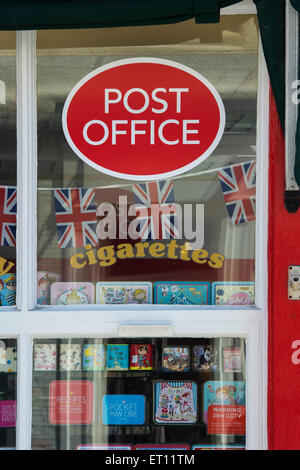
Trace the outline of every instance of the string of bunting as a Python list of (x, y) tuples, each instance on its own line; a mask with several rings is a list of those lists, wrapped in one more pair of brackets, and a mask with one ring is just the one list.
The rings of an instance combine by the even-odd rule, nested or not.
[[(178, 238), (176, 208), (173, 185), (172, 180), (163, 180), (155, 182), (132, 184), (131, 191), (120, 187), (92, 188), (39, 188), (39, 190), (53, 190), (56, 219), (58, 242), (60, 248), (81, 247), (90, 244), (97, 247), (98, 241), (96, 230), (97, 221), (96, 210), (99, 202), (105, 202), (116, 205), (120, 195), (127, 196), (128, 204), (135, 204), (139, 206), (138, 227), (141, 239)], [(255, 220), (256, 170), (255, 161), (251, 161), (208, 171), (206, 173), (217, 172), (229, 217), (234, 225), (240, 225)], [(17, 190), (15, 186), (0, 186), (0, 245), (14, 247), (16, 242)], [(159, 224), (155, 224), (152, 212), (154, 206), (158, 207), (160, 212)]]

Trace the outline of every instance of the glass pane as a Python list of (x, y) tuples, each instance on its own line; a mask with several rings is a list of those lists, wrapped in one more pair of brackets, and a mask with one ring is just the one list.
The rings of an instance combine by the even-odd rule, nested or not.
[(245, 392), (246, 382), (245, 361), (246, 351), (245, 340), (238, 338), (131, 339), (48, 339), (34, 340), (33, 378), (32, 449), (59, 450), (111, 449), (138, 450), (144, 448), (174, 448), (186, 450), (219, 449), (245, 450), (246, 426), (246, 397)]
[(17, 382), (16, 374), (17, 368), (17, 343), (15, 339), (1, 339), (0, 342), (0, 450), (11, 450), (15, 449), (16, 443), (16, 402), (17, 390), (16, 392)]
[(16, 182), (16, 38), (15, 32), (0, 32), (0, 39), (1, 43), (0, 54), (0, 133), (1, 137), (0, 160), (0, 274), (0, 306), (10, 307), (15, 305), (16, 279), (16, 215), (17, 205)]
[[(38, 155), (39, 161), (38, 206), (38, 304), (60, 305), (86, 303), (108, 304), (143, 303), (198, 305), (214, 304), (251, 305), (255, 302), (255, 183), (258, 54), (258, 36), (256, 16), (241, 15), (222, 17), (218, 25), (196, 25), (192, 20), (180, 24), (151, 27), (121, 28), (80, 31), (38, 31)], [(177, 175), (151, 182), (120, 178), (97, 170), (78, 157), (67, 141), (62, 128), (62, 111), (69, 93), (86, 75), (115, 61), (140, 57), (171, 61), (204, 77), (218, 93), (225, 107), (226, 121), (225, 131), (219, 144), (208, 158), (194, 167)], [(131, 132), (131, 143), (152, 139), (153, 158), (164, 161), (164, 151), (172, 152), (179, 139), (160, 128), (158, 133), (163, 144), (156, 151), (155, 121), (146, 128), (143, 108), (149, 97), (140, 92), (145, 102), (133, 105), (128, 94), (127, 108), (141, 110), (138, 114), (116, 116), (125, 126), (115, 127), (115, 133), (103, 154), (124, 138), (124, 133)], [(102, 147), (99, 142), (108, 138), (110, 131), (103, 126), (101, 137), (94, 129), (78, 126), (90, 146)], [(184, 123), (183, 131), (188, 147), (201, 145), (195, 134), (198, 130)], [(180, 112), (185, 94), (176, 81), (173, 90), (173, 109)], [(107, 109), (126, 96), (117, 91), (107, 96)], [(156, 116), (167, 106), (156, 91)], [(200, 101), (192, 106), (193, 113), (204, 104)], [(129, 163), (131, 156), (130, 150), (122, 160)], [(83, 213), (85, 204), (89, 214), (88, 223)], [(75, 122), (81, 114), (80, 107), (74, 115)], [(139, 203), (140, 213), (130, 212)], [(121, 82), (111, 87), (120, 91)], [(133, 124), (133, 118), (140, 119), (139, 124)]]

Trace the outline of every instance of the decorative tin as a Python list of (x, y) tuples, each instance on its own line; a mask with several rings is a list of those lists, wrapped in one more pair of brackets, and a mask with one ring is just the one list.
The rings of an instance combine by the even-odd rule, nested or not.
[(153, 344), (130, 344), (130, 370), (153, 370)]
[(240, 450), (245, 450), (245, 446), (239, 445), (229, 445), (231, 444), (223, 445), (219, 445), (215, 444), (211, 445), (201, 444), (196, 444), (192, 446), (192, 450), (215, 450), (219, 451), (226, 450), (233, 450), (231, 451)]
[(38, 271), (37, 276), (37, 304), (40, 305), (50, 305), (50, 295), (51, 285), (52, 283), (61, 281), (61, 274), (48, 272), (44, 271)]
[(212, 286), (212, 303), (216, 305), (229, 305), (233, 306), (250, 305), (254, 305), (255, 301), (255, 287), (254, 282), (214, 282)]
[(94, 304), (94, 285), (89, 282), (56, 282), (51, 285), (51, 305), (67, 305), (90, 304)]
[(180, 450), (190, 450), (189, 446), (185, 444), (138, 444), (133, 447), (134, 450), (152, 450), (150, 451), (157, 450), (161, 450), (165, 451), (166, 450), (173, 450), (171, 451)]
[(204, 421), (207, 425), (207, 434), (226, 435), (245, 435), (246, 429), (245, 424), (246, 418), (245, 395), (245, 381), (207, 381), (204, 385), (203, 410), (203, 417)]
[(83, 371), (103, 371), (105, 368), (105, 348), (104, 344), (85, 344), (83, 347)]
[(102, 399), (102, 423), (108, 425), (142, 425), (145, 423), (146, 415), (146, 399), (144, 395), (135, 395), (127, 394), (121, 395), (115, 394), (113, 395), (104, 395)]
[(0, 305), (3, 306), (15, 306), (16, 302), (16, 274), (4, 274), (0, 276)]
[(16, 410), (17, 406), (16, 400), (4, 400), (0, 401), (0, 428), (15, 427), (16, 425)]
[(61, 344), (60, 347), (60, 359), (59, 357), (60, 370), (69, 371), (77, 371), (81, 370), (81, 358), (82, 360), (81, 345), (79, 344)]
[(61, 424), (91, 424), (93, 420), (93, 399), (94, 395), (92, 382), (87, 380), (55, 380), (50, 383), (49, 390), (49, 422), (54, 425)]
[(76, 450), (117, 450), (121, 451), (126, 450), (132, 450), (132, 445), (126, 444), (79, 444), (76, 448)]
[(47, 344), (34, 344), (33, 361), (34, 371), (43, 371), (56, 370), (57, 356), (57, 348), (56, 344), (51, 343)]
[(17, 349), (14, 347), (8, 347), (6, 348), (1, 348), (1, 357), (0, 368), (0, 372), (16, 372), (17, 368)]
[(214, 345), (204, 344), (194, 346), (193, 351), (193, 369), (196, 370), (206, 371), (213, 370), (218, 370), (219, 366), (218, 357), (218, 350)]
[(129, 344), (107, 344), (107, 371), (124, 371), (129, 370)]
[(162, 351), (162, 370), (166, 372), (185, 372), (189, 370), (189, 362), (190, 354), (189, 347), (185, 346), (165, 346)]
[(154, 422), (157, 424), (194, 424), (197, 420), (197, 383), (190, 381), (157, 381), (154, 385)]
[(98, 282), (96, 285), (96, 303), (99, 304), (152, 304), (152, 283), (148, 282)]
[(154, 302), (157, 304), (168, 304), (191, 305), (206, 305), (210, 304), (210, 282), (156, 282), (154, 286)]
[(238, 347), (225, 347), (227, 348), (223, 348), (223, 368), (224, 372), (241, 372), (242, 370), (242, 348)]

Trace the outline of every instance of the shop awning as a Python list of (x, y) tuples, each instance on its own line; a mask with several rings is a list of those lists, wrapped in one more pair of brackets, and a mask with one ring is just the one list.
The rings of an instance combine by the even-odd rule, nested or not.
[(197, 23), (204, 23), (219, 22), (220, 8), (237, 3), (241, 0), (71, 0), (11, 0), (7, 2), (0, 2), (0, 29), (7, 30), (50, 29), (65, 28), (111, 27), (174, 23), (194, 18)]
[[(112, 27), (174, 23), (194, 18), (197, 23), (219, 22), (220, 9), (240, 2), (240, 0), (89, 0), (11, 0), (8, 2), (0, 2), (0, 30), (64, 29), (73, 28)], [(269, 70), (272, 85), (282, 124), (284, 120), (284, 78), (285, 10), (285, 0), (254, 0), (257, 7), (260, 27), (266, 59)], [(292, 0), (296, 5), (300, 0)]]
[[(219, 22), (220, 9), (240, 2), (240, 0), (88, 0), (11, 0), (8, 2), (0, 2), (0, 30), (65, 29), (69, 28), (112, 27), (174, 23), (194, 18), (197, 23)], [(284, 114), (285, 24), (285, 0), (253, 0), (256, 4), (266, 60), (277, 105), (282, 125), (284, 121)], [(293, 4), (299, 6), (299, 0), (292, 0)]]
[[(64, 29), (70, 28), (111, 27), (175, 23), (189, 19), (194, 18), (197, 23), (211, 23), (219, 21), (220, 9), (240, 2), (240, 0), (86, 0), (10, 0), (10, 2), (0, 2), (0, 30)], [(285, 0), (253, 0), (257, 8), (260, 29), (265, 57), (276, 102), (282, 126), (284, 129), (285, 105)], [(298, 152), (296, 162), (296, 178), (300, 185), (300, 122), (298, 128)], [(294, 7), (300, 11), (300, 0), (291, 0)]]

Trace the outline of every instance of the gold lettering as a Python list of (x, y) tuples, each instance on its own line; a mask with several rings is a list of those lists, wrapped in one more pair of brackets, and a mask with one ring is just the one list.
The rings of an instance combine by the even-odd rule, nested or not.
[(197, 250), (193, 251), (192, 256), (192, 260), (197, 263), (200, 264), (204, 264), (207, 262), (208, 252), (204, 249), (199, 249), (201, 250)]
[(82, 262), (84, 263), (79, 263), (78, 258), (84, 259), (85, 255), (81, 253), (79, 253), (74, 255), (70, 258), (70, 262), (71, 266), (75, 269), (79, 269), (82, 268), (86, 265), (86, 261)]
[[(7, 274), (15, 264), (12, 262), (8, 261), (4, 258), (0, 257), (0, 275)], [(4, 267), (7, 262), (8, 264), (6, 268), (5, 270)]]
[(113, 245), (109, 245), (109, 246), (102, 247), (98, 249), (97, 254), (98, 257), (100, 261), (99, 264), (100, 266), (105, 267), (110, 266), (116, 263), (117, 259), (116, 261), (114, 246)]
[(117, 247), (118, 251), (117, 252), (117, 257), (120, 259), (134, 258), (135, 257), (132, 245), (129, 244), (129, 243), (125, 243), (123, 244), (119, 244)]
[(165, 247), (163, 243), (154, 243), (150, 245), (149, 250), (149, 254), (154, 257), (157, 258), (164, 256), (165, 252)]
[(146, 256), (144, 250), (144, 249), (149, 247), (149, 243), (145, 242), (146, 243), (143, 243), (140, 242), (135, 244), (136, 250), (136, 256), (137, 258), (141, 257), (145, 257)]
[(209, 261), (208, 262), (209, 266), (210, 266), (216, 269), (222, 268), (224, 264), (225, 257), (222, 255), (217, 253), (213, 253), (211, 256)]
[(96, 260), (94, 249), (93, 251), (92, 246), (91, 244), (87, 244), (85, 247), (86, 250), (90, 250), (86, 252), (86, 256), (87, 255), (89, 261), (89, 265), (97, 264), (97, 258)]

